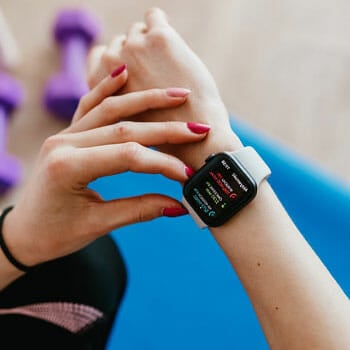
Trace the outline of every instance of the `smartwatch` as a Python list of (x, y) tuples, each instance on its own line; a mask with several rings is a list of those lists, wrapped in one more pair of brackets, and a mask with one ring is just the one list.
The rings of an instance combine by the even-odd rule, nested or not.
[(205, 163), (190, 179), (185, 182), (183, 189), (183, 196), (182, 203), (192, 217), (200, 228), (211, 227), (217, 227), (222, 225), (254, 199), (258, 191), (258, 187), (262, 181), (268, 178), (271, 173), (270, 169), (264, 161), (252, 147), (245, 147), (234, 152), (225, 152), (211, 155), (206, 159)]

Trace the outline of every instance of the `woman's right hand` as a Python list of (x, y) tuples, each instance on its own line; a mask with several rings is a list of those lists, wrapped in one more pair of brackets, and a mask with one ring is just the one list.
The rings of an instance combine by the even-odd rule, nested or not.
[(160, 148), (163, 150), (178, 157), (195, 168), (200, 167), (209, 154), (221, 151), (232, 151), (242, 147), (238, 137), (232, 132), (229, 122), (228, 114), (213, 78), (204, 64), (169, 23), (164, 12), (157, 8), (147, 11), (143, 22), (138, 22), (133, 24), (126, 35), (117, 35), (108, 46), (98, 46), (91, 52), (88, 73), (90, 86), (95, 86), (102, 78), (110, 73), (116, 65), (127, 62), (129, 71), (133, 77), (127, 84), (124, 90), (128, 92), (152, 88), (163, 88), (169, 85), (174, 86), (182, 86), (188, 88), (192, 91), (186, 104), (175, 110), (149, 111), (142, 115), (142, 120), (147, 122), (168, 120), (187, 121), (210, 124), (213, 128), (204, 142), (183, 146)]
[(127, 79), (127, 71), (125, 70), (118, 77), (108, 76), (82, 99), (71, 125), (62, 132), (47, 139), (41, 150), (32, 176), (23, 194), (14, 208), (7, 216), (4, 223), (4, 238), (11, 253), (23, 264), (30, 266), (69, 254), (82, 248), (100, 236), (122, 226), (163, 216), (177, 216), (186, 213), (179, 202), (172, 198), (159, 194), (150, 194), (134, 197), (105, 201), (94, 191), (88, 188), (89, 183), (100, 177), (117, 174), (129, 171), (156, 174), (161, 174), (175, 181), (185, 182), (192, 170), (176, 157), (165, 154), (148, 147), (163, 144), (176, 144), (197, 142), (205, 138), (209, 129), (200, 133), (192, 131), (194, 125), (183, 122), (160, 122), (146, 123), (126, 121), (121, 120), (151, 109), (176, 107), (186, 102), (189, 91), (179, 88), (155, 89), (109, 97), (124, 85)]

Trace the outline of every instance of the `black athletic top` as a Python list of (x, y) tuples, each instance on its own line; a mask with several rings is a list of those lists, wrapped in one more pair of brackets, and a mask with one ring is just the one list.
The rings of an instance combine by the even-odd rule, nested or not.
[(31, 349), (65, 349), (104, 349), (117, 311), (123, 296), (126, 284), (126, 272), (123, 260), (115, 243), (108, 235), (97, 240), (87, 247), (71, 255), (42, 264), (17, 280), (0, 292), (0, 341), (2, 350)]

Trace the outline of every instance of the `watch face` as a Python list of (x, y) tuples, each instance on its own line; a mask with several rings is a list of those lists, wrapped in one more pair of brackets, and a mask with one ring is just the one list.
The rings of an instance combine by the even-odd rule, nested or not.
[(225, 153), (221, 153), (214, 156), (185, 183), (183, 191), (185, 198), (198, 215), (208, 226), (213, 227), (220, 226), (246, 205), (255, 197), (257, 190), (257, 186), (255, 182), (240, 164)]

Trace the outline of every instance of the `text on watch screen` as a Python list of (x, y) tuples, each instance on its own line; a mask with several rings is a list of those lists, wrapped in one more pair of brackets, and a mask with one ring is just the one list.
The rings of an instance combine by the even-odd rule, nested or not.
[(226, 159), (221, 159), (217, 164), (212, 166), (206, 175), (201, 177), (197, 184), (193, 187), (190, 194), (192, 205), (195, 205), (204, 215), (214, 219), (228, 208), (234, 206), (242, 197), (246, 196), (250, 189), (248, 184), (244, 182), (242, 178), (233, 167)]

